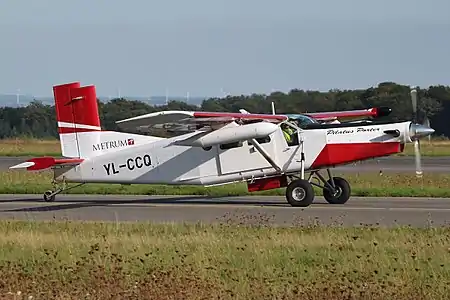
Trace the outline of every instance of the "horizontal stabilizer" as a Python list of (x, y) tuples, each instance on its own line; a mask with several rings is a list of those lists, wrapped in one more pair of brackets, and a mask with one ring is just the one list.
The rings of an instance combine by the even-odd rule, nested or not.
[(24, 162), (10, 167), (9, 169), (21, 169), (25, 168), (30, 171), (42, 170), (50, 168), (57, 165), (77, 165), (84, 161), (83, 159), (73, 158), (65, 158), (43, 157), (39, 157), (37, 158), (33, 158)]

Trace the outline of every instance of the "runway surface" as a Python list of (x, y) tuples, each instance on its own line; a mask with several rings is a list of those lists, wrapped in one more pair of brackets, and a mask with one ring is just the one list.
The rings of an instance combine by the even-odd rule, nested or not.
[[(170, 222), (233, 222), (288, 225), (305, 224), (317, 222), (325, 224), (360, 225), (377, 223), (387, 226), (397, 225), (426, 226), (431, 223), (435, 225), (450, 225), (450, 199), (422, 198), (367, 198), (352, 197), (346, 205), (329, 205), (320, 197), (316, 197), (315, 204), (307, 208), (295, 208), (288, 205), (284, 197), (236, 197), (218, 198), (161, 196), (155, 197), (148, 196), (70, 195), (58, 195), (55, 203), (42, 202), (42, 195), (0, 195), (0, 218), (48, 220), (53, 219), (88, 220), (98, 221), (102, 220)], [(335, 168), (341, 172), (389, 172), (414, 174), (415, 170), (414, 157), (384, 157)], [(422, 157), (423, 171), (427, 173), (450, 173), (450, 157)], [(7, 170), (9, 166), (25, 161), (27, 157), (0, 157), (0, 170)]]
[[(415, 171), (415, 164), (414, 157), (386, 157), (374, 159), (338, 167), (335, 170), (339, 172), (376, 172), (383, 171), (381, 172), (414, 173)], [(422, 168), (425, 173), (450, 173), (450, 157), (422, 157)], [(6, 171), (11, 166), (27, 160), (29, 157), (0, 157), (0, 171)]]
[(264, 196), (210, 198), (189, 196), (185, 197), (165, 196), (139, 196), (79, 195), (58, 195), (56, 202), (50, 203), (42, 202), (42, 195), (0, 195), (0, 219), (53, 220), (129, 221), (176, 222), (213, 222), (276, 225), (302, 225), (314, 223), (329, 224), (337, 224), (347, 226), (374, 225), (378, 223), (382, 226), (409, 225), (416, 227), (432, 225), (438, 226), (450, 224), (450, 199), (444, 198), (366, 198), (352, 197), (346, 205), (331, 205), (326, 203), (322, 197), (317, 197), (314, 204), (306, 208), (295, 208), (288, 205), (283, 197)]

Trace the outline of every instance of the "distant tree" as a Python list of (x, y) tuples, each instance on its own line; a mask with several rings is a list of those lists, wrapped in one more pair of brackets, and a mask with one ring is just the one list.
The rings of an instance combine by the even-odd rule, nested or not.
[[(320, 111), (343, 110), (366, 108), (376, 106), (390, 106), (394, 112), (386, 119), (392, 121), (412, 120), (412, 109), (410, 95), (410, 87), (392, 82), (382, 82), (376, 87), (357, 90), (342, 90), (334, 89), (324, 92), (297, 89), (293, 89), (286, 93), (277, 91), (267, 95), (259, 94), (228, 96), (221, 98), (214, 97), (204, 100), (199, 108), (182, 101), (169, 101), (166, 105), (154, 106), (143, 102), (130, 99), (118, 98), (105, 103), (98, 101), (102, 128), (109, 130), (119, 130), (116, 121), (161, 110), (184, 110), (221, 111), (238, 112), (241, 108), (253, 113), (271, 113), (271, 102), (274, 102), (277, 113), (300, 113)], [(46, 105), (37, 101), (33, 101), (28, 106), (19, 108), (5, 107), (0, 108), (0, 138), (5, 138), (23, 136), (31, 136), (36, 138), (57, 137), (56, 119), (54, 106)], [(450, 117), (450, 87), (439, 85), (419, 89), (419, 122), (426, 114), (437, 134), (450, 137), (450, 128), (448, 121)]]

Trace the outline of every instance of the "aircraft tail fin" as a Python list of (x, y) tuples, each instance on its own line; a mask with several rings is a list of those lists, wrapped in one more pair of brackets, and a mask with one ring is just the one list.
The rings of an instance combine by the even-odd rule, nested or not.
[(62, 156), (72, 158), (87, 158), (103, 154), (120, 150), (124, 148), (134, 146), (139, 144), (153, 142), (162, 138), (121, 132), (107, 131), (102, 130), (96, 93), (95, 85), (81, 86), (79, 82), (73, 82), (64, 84), (53, 86), (53, 92), (54, 96), (58, 130), (60, 140)]
[(61, 145), (62, 155), (66, 157), (85, 157), (89, 155), (84, 150), (86, 142), (97, 142), (98, 136), (96, 133), (101, 132), (101, 128), (97, 102), (95, 86), (85, 86), (81, 87), (79, 82), (74, 82), (53, 86), (53, 92), (54, 96), (58, 130)]

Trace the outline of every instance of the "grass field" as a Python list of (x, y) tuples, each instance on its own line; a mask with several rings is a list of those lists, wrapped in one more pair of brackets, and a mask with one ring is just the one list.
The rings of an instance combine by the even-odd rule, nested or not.
[[(6, 140), (0, 140), (0, 156), (38, 156), (42, 155), (57, 156), (61, 155), (59, 140), (47, 140), (25, 139), (10, 139)], [(421, 154), (424, 156), (450, 156), (450, 140), (436, 139), (429, 142), (426, 139), (421, 142)], [(404, 153), (397, 154), (401, 156), (408, 155), (414, 155), (413, 144), (407, 144)]]
[(0, 221), (0, 290), (2, 299), (256, 299), (426, 299), (446, 299), (450, 293), (450, 234), (448, 229), (430, 227), (422, 229), (403, 228), (387, 229), (372, 227), (348, 228), (311, 226), (307, 227), (273, 228), (260, 224), (256, 226), (239, 226), (231, 224), (204, 225), (112, 223), (39, 222)]
[[(423, 178), (418, 179), (413, 175), (383, 175), (362, 173), (358, 174), (351, 173), (341, 175), (351, 183), (353, 196), (415, 196), (438, 197), (450, 197), (450, 175), (442, 174), (425, 174)], [(130, 194), (153, 195), (195, 195), (218, 196), (259, 195), (284, 195), (285, 189), (272, 190), (254, 193), (248, 193), (246, 185), (241, 183), (207, 188), (194, 186), (141, 185), (99, 184), (89, 184), (67, 191), (67, 193), (96, 194)], [(35, 194), (42, 194), (51, 187), (51, 172), (44, 172), (8, 171), (4, 172), (0, 172), (0, 194), (20, 194), (24, 193)], [(322, 195), (322, 192), (316, 188), (316, 195)], [(335, 176), (340, 175), (336, 172)]]
[(0, 141), (0, 156), (40, 156), (44, 155), (55, 156), (61, 156), (61, 151), (60, 144), (59, 140), (51, 139), (47, 140), (29, 139), (4, 139)]

